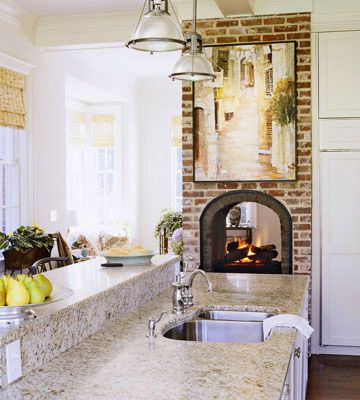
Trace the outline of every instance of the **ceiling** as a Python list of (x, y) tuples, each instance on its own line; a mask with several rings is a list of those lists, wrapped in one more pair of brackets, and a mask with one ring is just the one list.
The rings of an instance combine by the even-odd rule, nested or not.
[(140, 77), (142, 76), (165, 77), (171, 73), (173, 67), (180, 56), (180, 52), (157, 53), (153, 55), (144, 52), (136, 51), (123, 47), (116, 47), (112, 48), (69, 51), (68, 54), (79, 59), (81, 61), (93, 66), (97, 69), (115, 75), (121, 74), (123, 75), (130, 74), (130, 76)]
[(51, 15), (61, 15), (85, 13), (109, 11), (131, 11), (140, 9), (144, 3), (144, 0), (64, 0), (62, 1), (58, 0), (14, 0), (14, 2), (32, 13), (40, 16)]

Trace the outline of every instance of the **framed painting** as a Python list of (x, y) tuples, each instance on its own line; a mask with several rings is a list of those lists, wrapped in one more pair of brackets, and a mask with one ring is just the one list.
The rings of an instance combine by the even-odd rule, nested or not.
[(276, 42), (274, 43), (257, 43), (206, 47), (206, 54), (213, 60), (216, 76), (215, 81), (195, 82), (193, 88), (194, 166), (194, 182), (263, 181), (292, 181), (296, 179), (296, 42)]

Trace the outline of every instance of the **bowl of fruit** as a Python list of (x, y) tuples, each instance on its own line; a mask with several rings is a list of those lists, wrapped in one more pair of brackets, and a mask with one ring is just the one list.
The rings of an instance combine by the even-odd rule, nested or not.
[(15, 277), (8, 275), (3, 275), (0, 279), (0, 325), (20, 324), (34, 318), (36, 315), (32, 308), (50, 304), (67, 298), (73, 295), (73, 290), (68, 288), (56, 286), (43, 274), (29, 275), (20, 274)]
[(137, 265), (145, 265), (150, 263), (153, 256), (158, 253), (151, 250), (145, 248), (139, 245), (132, 245), (127, 247), (119, 248), (113, 248), (106, 250), (102, 252), (102, 256), (106, 258), (107, 262), (110, 264)]

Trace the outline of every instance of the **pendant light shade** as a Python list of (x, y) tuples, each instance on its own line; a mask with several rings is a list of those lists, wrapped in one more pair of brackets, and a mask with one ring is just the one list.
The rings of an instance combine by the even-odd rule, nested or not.
[[(132, 38), (126, 45), (127, 47), (142, 51), (153, 53), (154, 52), (163, 52), (180, 50), (184, 47), (185, 42), (179, 20), (178, 20), (174, 9), (170, 0), (145, 0), (144, 6), (139, 20)], [(173, 10), (173, 16), (170, 15), (169, 10), (169, 2)], [(148, 10), (145, 14), (144, 12), (147, 3), (148, 5)]]
[(193, 11), (192, 32), (187, 39), (187, 45), (180, 59), (176, 64), (171, 74), (168, 76), (174, 80), (193, 81), (198, 81), (215, 80), (216, 76), (210, 61), (207, 58), (203, 51), (202, 44), (202, 36), (196, 32), (197, 14), (197, 0), (193, 0)]
[(203, 52), (202, 47), (202, 40), (200, 35), (194, 33), (190, 35), (189, 42), (190, 46), (184, 51), (182, 56), (175, 65), (171, 74), (169, 77), (173, 79), (189, 81), (199, 81), (214, 80), (216, 77), (211, 63)]

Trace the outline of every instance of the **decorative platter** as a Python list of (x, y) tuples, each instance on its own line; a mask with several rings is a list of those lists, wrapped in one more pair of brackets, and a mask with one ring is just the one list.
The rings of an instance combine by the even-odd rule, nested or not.
[(21, 306), (0, 306), (0, 326), (7, 325), (19, 325), (30, 320), (36, 316), (35, 312), (31, 309), (35, 308), (48, 305), (65, 299), (71, 297), (74, 293), (73, 289), (53, 285), (52, 293), (43, 303), (35, 304), (29, 304)]

